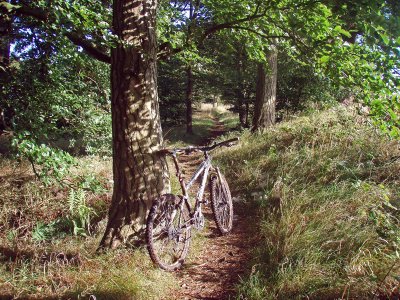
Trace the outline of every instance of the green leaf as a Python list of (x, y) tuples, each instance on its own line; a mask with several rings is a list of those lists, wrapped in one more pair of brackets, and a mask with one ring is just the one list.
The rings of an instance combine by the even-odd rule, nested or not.
[(383, 32), (380, 32), (379, 34), (381, 38), (385, 45), (389, 45), (389, 41), (390, 41), (388, 36)]
[(325, 64), (330, 60), (330, 56), (326, 55), (322, 56), (319, 60), (320, 60), (320, 63)]
[(21, 7), (20, 5), (14, 5), (4, 1), (3, 1), (1, 2), (0, 3), (0, 7), (1, 7), (5, 8), (8, 12), (12, 12), (12, 11), (17, 9)]
[(335, 31), (349, 38), (351, 37), (351, 33), (344, 29), (339, 25), (338, 25), (334, 28), (334, 32)]

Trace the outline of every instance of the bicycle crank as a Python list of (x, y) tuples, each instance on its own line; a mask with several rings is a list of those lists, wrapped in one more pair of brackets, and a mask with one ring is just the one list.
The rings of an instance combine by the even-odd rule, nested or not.
[(194, 213), (193, 218), (193, 226), (198, 230), (202, 230), (204, 228), (205, 224), (205, 220), (204, 216), (200, 210), (198, 210)]

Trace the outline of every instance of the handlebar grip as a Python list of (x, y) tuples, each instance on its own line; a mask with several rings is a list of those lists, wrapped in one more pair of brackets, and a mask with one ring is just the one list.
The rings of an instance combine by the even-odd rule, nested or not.
[(223, 143), (223, 145), (227, 144), (229, 145), (239, 141), (239, 137), (235, 137), (237, 138), (233, 138), (225, 141), (221, 143)]
[(180, 153), (184, 152), (185, 154), (189, 154), (193, 152), (202, 151), (209, 151), (215, 149), (216, 147), (223, 146), (229, 147), (235, 145), (235, 143), (239, 141), (239, 137), (237, 137), (218, 143), (214, 143), (213, 145), (204, 147), (196, 147), (190, 146), (186, 148), (178, 149), (162, 149), (158, 151), (158, 154), (163, 155), (172, 155), (175, 153)]

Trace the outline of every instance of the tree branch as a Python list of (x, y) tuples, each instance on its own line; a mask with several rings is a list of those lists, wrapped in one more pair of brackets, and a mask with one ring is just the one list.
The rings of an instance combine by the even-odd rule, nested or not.
[(258, 15), (256, 10), (255, 14), (249, 16), (244, 18), (235, 20), (228, 22), (215, 25), (212, 27), (206, 30), (201, 39), (202, 40), (206, 39), (208, 36), (218, 31), (223, 29), (230, 28), (235, 25), (246, 22), (251, 21), (258, 18), (264, 17), (266, 14), (266, 12), (259, 14)]
[(200, 5), (200, 0), (196, 0), (196, 2), (194, 7), (193, 16), (192, 14), (192, 19), (196, 19), (199, 13)]
[(258, 31), (247, 27), (241, 26), (232, 26), (228, 28), (243, 30), (245, 30), (254, 33), (259, 36), (266, 39), (272, 39), (279, 38), (292, 39), (292, 37), (285, 35), (269, 35), (259, 32)]
[[(63, 34), (74, 44), (83, 48), (84, 51), (90, 56), (100, 61), (107, 63), (111, 63), (111, 59), (109, 55), (101, 50), (91, 41), (85, 38), (84, 35), (76, 31), (68, 31)], [(16, 8), (15, 7), (14, 11), (17, 15), (28, 16), (35, 18), (37, 20), (48, 23), (54, 23), (53, 19), (50, 12), (46, 10), (38, 8), (33, 8), (25, 6), (20, 6)]]
[(90, 56), (100, 61), (110, 64), (111, 62), (111, 57), (107, 54), (98, 49), (96, 45), (92, 42), (84, 38), (83, 36), (76, 32), (66, 32), (65, 34), (68, 39), (73, 43), (78, 46), (82, 47), (85, 52)]
[(171, 44), (168, 42), (164, 42), (158, 46), (157, 57), (157, 59), (162, 60), (166, 59), (173, 55), (182, 51), (183, 51), (183, 48), (173, 48)]
[(21, 15), (29, 16), (34, 18), (40, 21), (46, 22), (49, 21), (49, 12), (46, 11), (42, 9), (36, 8), (27, 7), (23, 6), (19, 6), (14, 10), (16, 14)]
[(306, 8), (310, 6), (318, 3), (322, 3), (322, 1), (320, 0), (309, 0), (311, 1), (296, 4), (294, 5), (283, 7), (280, 9), (284, 11), (289, 10), (295, 10), (299, 9), (303, 7), (307, 7)]
[(261, 1), (257, 1), (256, 7), (253, 14), (241, 19), (234, 20), (229, 22), (218, 24), (206, 30), (201, 39), (200, 38), (200, 42), (204, 41), (208, 36), (220, 30), (232, 27), (233, 26), (242, 23), (254, 20), (266, 16), (266, 14), (270, 6), (270, 4), (265, 7), (263, 12), (259, 14), (259, 10), (261, 5)]

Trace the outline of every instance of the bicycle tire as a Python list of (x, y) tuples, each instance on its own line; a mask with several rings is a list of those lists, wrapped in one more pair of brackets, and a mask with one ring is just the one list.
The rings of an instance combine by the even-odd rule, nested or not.
[(210, 186), (211, 204), (215, 222), (218, 229), (222, 235), (226, 235), (232, 230), (233, 224), (233, 205), (230, 190), (225, 178), (221, 173), (221, 178), (217, 175), (212, 176), (211, 179)]
[[(172, 194), (165, 194), (155, 200), (151, 208), (147, 219), (146, 236), (148, 252), (154, 264), (167, 271), (173, 271), (181, 267), (187, 255), (189, 249), (191, 233), (189, 207), (186, 202), (181, 206), (182, 198)], [(168, 249), (164, 249), (166, 245), (168, 247), (173, 246), (169, 254)]]

